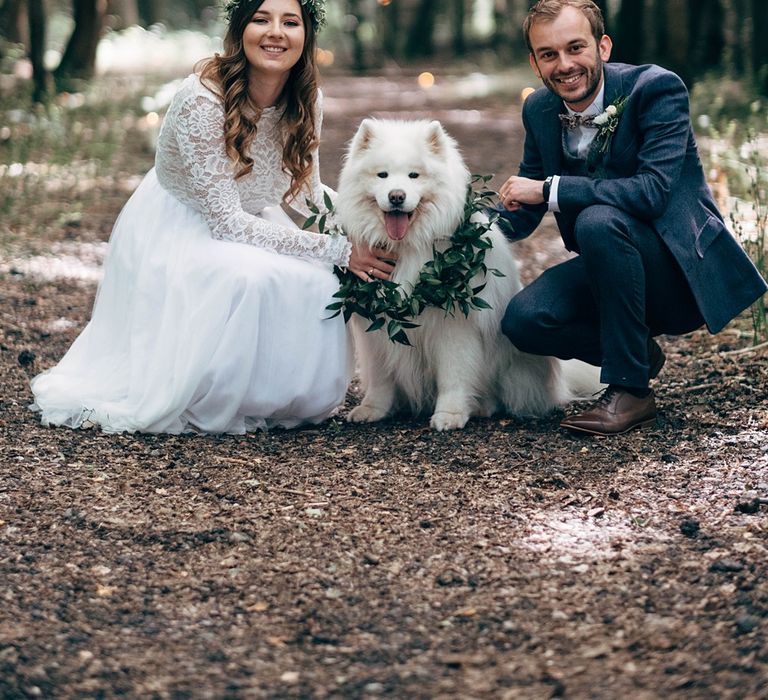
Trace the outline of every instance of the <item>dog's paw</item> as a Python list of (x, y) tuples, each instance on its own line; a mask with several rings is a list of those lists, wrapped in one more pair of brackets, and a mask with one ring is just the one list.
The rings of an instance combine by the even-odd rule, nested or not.
[(387, 411), (383, 410), (376, 406), (361, 404), (350, 411), (347, 417), (348, 422), (358, 423), (379, 421), (386, 417)]
[(469, 419), (469, 413), (465, 412), (455, 412), (439, 411), (432, 415), (430, 422), (432, 428), (439, 431), (444, 431), (464, 428)]

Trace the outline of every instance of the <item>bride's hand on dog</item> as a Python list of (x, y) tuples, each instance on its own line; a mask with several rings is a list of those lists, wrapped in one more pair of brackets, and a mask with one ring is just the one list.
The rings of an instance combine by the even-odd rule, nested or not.
[(396, 253), (376, 247), (372, 248), (365, 245), (353, 244), (349, 262), (347, 269), (364, 281), (368, 282), (374, 279), (384, 279), (389, 280), (395, 268)]
[(543, 191), (543, 181), (516, 176), (512, 176), (502, 185), (499, 191), (499, 199), (502, 205), (509, 211), (515, 211), (521, 208), (523, 204), (534, 205), (540, 204), (544, 202)]

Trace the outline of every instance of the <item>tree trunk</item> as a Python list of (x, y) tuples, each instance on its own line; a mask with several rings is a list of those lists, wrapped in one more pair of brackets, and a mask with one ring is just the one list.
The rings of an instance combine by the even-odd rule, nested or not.
[(514, 56), (520, 56), (527, 61), (528, 55), (528, 51), (523, 34), (522, 27), (528, 11), (529, 3), (525, 0), (506, 0), (509, 10), (513, 33), (511, 41), (511, 49)]
[[(745, 20), (748, 16), (752, 3), (745, 0), (723, 0), (724, 18), (724, 42), (723, 61), (725, 69), (731, 77), (740, 78), (751, 73), (752, 65), (750, 40), (746, 38), (749, 22)], [(764, 36), (760, 38), (761, 42), (765, 40)]]
[(187, 0), (184, 4), (188, 18), (194, 23), (199, 22), (203, 20), (206, 9), (210, 7), (212, 3), (208, 0)]
[(752, 0), (753, 27), (752, 36), (752, 57), (756, 86), (759, 93), (768, 98), (768, 42), (766, 38), (768, 34), (768, 3), (764, 0)]
[(615, 26), (615, 42), (612, 54), (612, 59), (632, 64), (642, 63), (646, 54), (646, 48), (644, 43), (645, 31), (645, 0), (622, 0)]
[(399, 40), (400, 36), (400, 6), (398, 2), (394, 1), (386, 5), (380, 5), (378, 9), (379, 14), (378, 23), (381, 29), (382, 37), (382, 47), (387, 56), (394, 58), (398, 58), (401, 53), (402, 47)]
[(151, 0), (137, 0), (137, 4), (141, 26), (147, 27), (155, 23), (157, 20), (154, 10), (154, 6)]
[(92, 77), (95, 71), (96, 51), (102, 30), (106, 4), (105, 0), (74, 0), (73, 5), (75, 26), (59, 65), (53, 75), (59, 89), (67, 89), (69, 81), (73, 79), (88, 79)]
[(652, 14), (646, 37), (646, 55), (653, 58), (654, 62), (662, 64), (666, 63), (668, 35), (666, 29), (666, 0), (652, 0), (651, 9)]
[(22, 0), (6, 0), (0, 6), (0, 37), (1, 37), (12, 43), (26, 43), (27, 35), (26, 29), (23, 25), (25, 19), (23, 10), (24, 9)]
[(604, 18), (606, 33), (609, 33), (610, 20), (607, 0), (594, 0), (596, 5), (599, 7)]
[(108, 0), (106, 11), (107, 19), (110, 29), (118, 30), (139, 24), (139, 17), (137, 0)]
[(363, 73), (366, 69), (365, 47), (361, 32), (361, 27), (365, 20), (364, 12), (361, 7), (361, 0), (348, 0), (348, 14), (354, 18), (354, 27), (351, 32), (353, 60), (353, 69), (359, 73)]
[(168, 9), (166, 0), (137, 0), (138, 11), (141, 24), (146, 27), (168, 20)]
[(412, 23), (409, 31), (405, 48), (405, 55), (409, 58), (415, 58), (431, 56), (434, 52), (434, 36), (436, 12), (432, 0), (420, 0)]
[(695, 78), (703, 73), (721, 66), (725, 42), (723, 27), (725, 20), (721, 0), (688, 0), (690, 48), (689, 62), (693, 68)]
[(689, 85), (693, 79), (689, 54), (690, 40), (689, 31), (690, 23), (688, 17), (688, 0), (655, 0), (653, 5), (654, 11), (653, 23), (655, 46), (648, 46), (645, 54), (653, 57), (655, 62), (675, 72)]
[(27, 0), (27, 7), (29, 26), (29, 57), (32, 65), (33, 75), (33, 101), (38, 102), (45, 102), (50, 92), (49, 87), (50, 77), (44, 65), (45, 38), (46, 34), (46, 18), (42, 0)]
[(689, 58), (689, 34), (688, 7), (687, 0), (666, 0), (667, 10), (666, 16), (667, 38), (667, 58), (666, 63), (667, 67), (674, 71), (683, 78), (686, 83), (690, 85), (692, 78), (692, 70)]
[(453, 41), (453, 51), (456, 56), (463, 56), (466, 52), (466, 36), (465, 31), (466, 9), (465, 0), (453, 0), (452, 7)]
[(494, 0), (493, 9), (493, 35), (491, 40), (494, 51), (499, 55), (505, 57), (512, 55), (511, 49), (511, 45), (514, 39), (510, 18), (510, 0)]

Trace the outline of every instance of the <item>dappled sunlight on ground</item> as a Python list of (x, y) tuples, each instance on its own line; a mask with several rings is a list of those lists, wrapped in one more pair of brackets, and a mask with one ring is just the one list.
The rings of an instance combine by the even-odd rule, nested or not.
[(46, 328), (49, 333), (56, 333), (68, 331), (77, 328), (77, 323), (71, 319), (64, 317), (60, 317), (47, 324)]
[(68, 279), (91, 283), (98, 282), (102, 276), (102, 266), (108, 245), (106, 242), (89, 243), (71, 242), (54, 243), (49, 254), (18, 258), (0, 263), (0, 273), (28, 276), (37, 281), (53, 281), (59, 279)]
[[(518, 546), (540, 554), (544, 559), (566, 564), (585, 564), (592, 560), (613, 558), (624, 552), (625, 547), (638, 547), (638, 532), (627, 519), (626, 513), (606, 513), (604, 508), (597, 507), (590, 513), (578, 514), (559, 508), (534, 511), (531, 515), (527, 533), (517, 541)], [(644, 537), (662, 538), (661, 532), (650, 532), (647, 527), (642, 533)]]
[(734, 435), (726, 435), (718, 434), (714, 436), (708, 436), (705, 440), (706, 447), (710, 451), (729, 446), (748, 446), (761, 448), (764, 454), (763, 458), (759, 460), (764, 466), (768, 466), (768, 412), (763, 416), (762, 423), (745, 429)]

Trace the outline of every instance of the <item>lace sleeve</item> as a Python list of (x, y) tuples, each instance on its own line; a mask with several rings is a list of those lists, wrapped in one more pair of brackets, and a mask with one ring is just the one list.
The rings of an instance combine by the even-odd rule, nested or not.
[(327, 236), (282, 226), (246, 212), (242, 206), (238, 189), (224, 145), (224, 115), (220, 105), (204, 95), (196, 94), (183, 103), (175, 116), (182, 166), (189, 174), (190, 195), (197, 204), (212, 232), (214, 238), (246, 243), (289, 255), (314, 259), (341, 266), (348, 264), (351, 246), (343, 236)]

